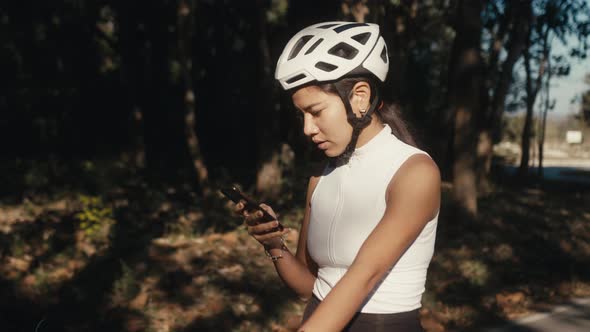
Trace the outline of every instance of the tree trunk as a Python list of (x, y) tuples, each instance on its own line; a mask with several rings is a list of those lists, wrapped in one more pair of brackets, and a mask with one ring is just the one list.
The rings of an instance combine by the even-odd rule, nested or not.
[[(506, 23), (510, 22), (511, 28), (509, 34), (509, 39), (507, 47), (507, 55), (501, 66), (500, 76), (492, 80), (492, 84), (495, 84), (488, 115), (484, 117), (480, 127), (482, 130), (479, 136), (478, 151), (478, 168), (479, 190), (483, 192), (490, 190), (489, 176), (490, 176), (493, 154), (493, 144), (499, 140), (505, 101), (512, 81), (514, 65), (521, 56), (526, 45), (526, 39), (530, 28), (531, 6), (531, 1), (511, 1), (508, 16), (505, 21)], [(499, 47), (495, 44), (492, 53), (492, 58), (489, 73), (494, 73), (499, 54)], [(503, 38), (504, 36), (505, 25), (503, 24), (498, 39)], [(502, 42), (497, 40), (494, 44)]]
[(140, 22), (139, 14), (131, 9), (128, 5), (120, 4), (116, 7), (120, 17), (119, 33), (120, 37), (119, 50), (121, 57), (121, 74), (122, 86), (128, 89), (130, 107), (132, 107), (132, 118), (130, 124), (130, 133), (132, 144), (131, 158), (135, 167), (142, 169), (146, 167), (146, 158), (144, 128), (144, 117), (143, 110), (139, 105), (139, 99), (141, 95), (138, 82), (140, 80), (139, 75), (142, 67), (141, 63), (137, 59), (140, 52), (141, 42), (135, 36), (135, 28)]
[(545, 138), (547, 117), (548, 112), (551, 108), (550, 91), (551, 69), (551, 63), (550, 58), (547, 58), (547, 75), (545, 83), (545, 104), (543, 110), (541, 126), (539, 135), (538, 166), (538, 175), (541, 180), (544, 176), (543, 163), (544, 144)]
[(521, 150), (521, 159), (519, 169), (519, 175), (525, 177), (528, 172), (530, 157), (530, 141), (532, 132), (533, 122), (534, 105), (542, 77), (544, 72), (546, 60), (542, 59), (536, 84), (533, 83), (530, 64), (531, 58), (528, 48), (524, 53), (525, 57), (526, 85), (527, 96), (526, 99), (526, 114), (525, 121), (522, 133)]
[(310, 25), (320, 22), (334, 20), (334, 17), (340, 17), (342, 2), (342, 0), (324, 0), (320, 1), (314, 0), (299, 0), (295, 1), (289, 1), (289, 6), (287, 14), (287, 22), (291, 31), (290, 32), (290, 37), (300, 30)]
[(489, 193), (492, 189), (492, 185), (490, 181), (490, 177), (493, 154), (493, 140), (492, 131), (488, 128), (481, 128), (478, 136), (477, 151), (477, 187), (478, 193), (483, 194)]
[(367, 15), (370, 14), (370, 8), (369, 10), (368, 0), (344, 0), (341, 7), (342, 13), (344, 20), (349, 21), (353, 21), (361, 23), (365, 23)]
[(510, 5), (516, 6), (514, 19), (510, 33), (510, 39), (508, 43), (506, 57), (503, 63), (500, 76), (496, 83), (492, 100), (490, 114), (490, 122), (494, 130), (494, 136), (497, 137), (501, 123), (502, 116), (506, 97), (512, 82), (513, 70), (515, 64), (522, 55), (524, 50), (527, 46), (527, 38), (531, 29), (532, 7), (531, 1), (518, 1), (515, 5), (514, 0)]
[(258, 63), (261, 88), (258, 91), (258, 101), (257, 122), (262, 126), (257, 132), (258, 155), (260, 160), (257, 167), (256, 184), (256, 190), (262, 200), (272, 197), (276, 197), (280, 193), (283, 180), (283, 165), (280, 158), (280, 141), (279, 114), (273, 111), (277, 93), (272, 81), (274, 68), (271, 60), (267, 29), (266, 8), (264, 5), (264, 1), (258, 0), (258, 4), (254, 10), (256, 11), (254, 26), (256, 27), (252, 36), (258, 43), (259, 63)]
[(133, 163), (136, 168), (143, 169), (145, 166), (145, 147), (143, 133), (142, 129), (143, 127), (142, 119), (143, 117), (141, 110), (139, 108), (135, 108), (133, 112), (133, 118), (131, 127), (131, 131), (133, 136)]
[(528, 170), (530, 147), (530, 131), (532, 119), (534, 102), (532, 96), (533, 92), (532, 83), (532, 75), (530, 65), (531, 58), (528, 47), (524, 54), (525, 58), (526, 88), (526, 111), (525, 122), (523, 128), (521, 139), (521, 158), (520, 162), (519, 171), (518, 171), (520, 176), (526, 176)]
[(184, 129), (188, 150), (197, 178), (197, 184), (200, 190), (202, 197), (206, 197), (212, 192), (209, 183), (208, 171), (203, 159), (199, 143), (199, 140), (195, 130), (196, 126), (195, 96), (193, 82), (191, 75), (191, 67), (195, 65), (191, 45), (193, 38), (195, 26), (194, 22), (195, 16), (194, 12), (196, 8), (194, 0), (180, 0), (178, 7), (178, 28), (179, 38), (178, 42), (179, 60), (182, 70), (185, 111), (184, 122)]
[(472, 109), (461, 107), (455, 109), (455, 124), (454, 122), (455, 136), (453, 144), (455, 155), (455, 160), (453, 164), (453, 192), (454, 200), (469, 214), (473, 216), (477, 216), (477, 192), (474, 150), (472, 146), (473, 128)]
[(189, 165), (188, 151), (182, 130), (184, 123), (182, 92), (180, 86), (171, 74), (171, 52), (177, 49), (178, 38), (169, 27), (177, 25), (176, 7), (149, 3), (139, 6), (133, 3), (122, 2), (116, 5), (121, 18), (121, 42), (120, 42), (122, 61), (129, 79), (129, 83), (133, 90), (132, 100), (140, 112), (145, 155), (146, 169), (150, 175), (157, 179), (167, 178), (175, 181), (179, 174), (170, 170), (186, 169)]
[(482, 61), (480, 55), (481, 36), (482, 28), (481, 14), (483, 7), (483, 1), (466, 1), (459, 1), (455, 24), (456, 35), (452, 50), (450, 67), (451, 83), (449, 90), (450, 105), (454, 115), (454, 137), (452, 146), (454, 151), (453, 174), (453, 196), (455, 201), (469, 216), (477, 216), (476, 152), (477, 132), (475, 128), (475, 118), (481, 110), (481, 100), (480, 96), (483, 82), (482, 75)]
[(534, 83), (533, 81), (531, 69), (531, 58), (530, 49), (531, 35), (530, 30), (527, 40), (527, 46), (524, 52), (525, 62), (524, 60), (526, 76), (526, 116), (522, 134), (521, 149), (521, 159), (518, 174), (522, 177), (526, 176), (528, 172), (528, 167), (530, 159), (530, 142), (533, 120), (534, 106), (538, 92), (541, 86), (543, 75), (544, 75), (549, 55), (549, 46), (547, 42), (548, 38), (548, 30), (546, 30), (543, 36), (543, 57), (540, 59), (538, 75)]

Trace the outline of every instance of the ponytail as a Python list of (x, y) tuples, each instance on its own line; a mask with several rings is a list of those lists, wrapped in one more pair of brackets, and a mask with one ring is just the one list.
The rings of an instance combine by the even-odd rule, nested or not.
[(400, 140), (405, 143), (413, 146), (418, 147), (416, 140), (409, 127), (409, 126), (402, 116), (401, 111), (398, 105), (393, 103), (386, 103), (384, 102), (382, 107), (381, 107), (374, 113), (379, 119), (383, 123), (388, 125), (391, 129), (393, 134)]
[[(383, 105), (373, 112), (382, 123), (389, 125), (393, 133), (398, 139), (407, 144), (418, 147), (417, 142), (409, 126), (402, 116), (402, 112), (397, 104), (387, 102), (383, 102)], [(381, 85), (372, 77), (368, 77), (361, 76), (357, 77), (347, 77), (339, 80), (338, 84), (345, 90), (347, 95), (349, 95), (354, 85), (359, 82), (362, 81), (368, 82), (372, 89), (377, 89)], [(339, 95), (339, 93), (334, 83), (326, 83), (318, 85), (323, 91)], [(375, 97), (375, 93), (372, 93), (371, 100)]]

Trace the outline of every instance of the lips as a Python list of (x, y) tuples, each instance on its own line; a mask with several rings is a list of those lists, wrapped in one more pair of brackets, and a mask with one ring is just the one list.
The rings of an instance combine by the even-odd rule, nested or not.
[(320, 140), (316, 138), (318, 137), (315, 137), (311, 138), (311, 140), (318, 148), (322, 150), (326, 150), (328, 148), (329, 142), (326, 140)]

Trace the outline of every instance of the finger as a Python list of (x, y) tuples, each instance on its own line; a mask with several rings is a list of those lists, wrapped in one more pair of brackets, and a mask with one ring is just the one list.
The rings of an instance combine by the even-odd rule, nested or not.
[(252, 234), (262, 235), (277, 230), (277, 226), (271, 222), (264, 222), (266, 223), (256, 224), (248, 224), (248, 229), (251, 234)]
[(279, 231), (274, 231), (276, 232), (271, 232), (266, 234), (258, 235), (253, 235), (254, 238), (260, 242), (264, 242), (274, 238), (278, 238), (282, 236), (283, 234), (283, 232)]
[(242, 213), (242, 217), (243, 216), (246, 218), (255, 218), (254, 213), (256, 211), (250, 211), (246, 209), (243, 209), (241, 213)]
[(255, 236), (260, 238), (260, 241), (266, 241), (270, 239), (278, 238), (282, 238), (282, 241), (286, 241), (284, 236), (288, 234), (291, 230), (292, 229), (286, 228), (283, 229), (275, 228), (270, 231), (264, 233), (254, 234), (257, 235)]
[(253, 226), (262, 223), (264, 223), (261, 219), (263, 215), (264, 214), (260, 211), (254, 211), (250, 212), (247, 212), (245, 215), (245, 223), (248, 225)]
[(292, 230), (290, 229), (286, 229), (282, 231), (278, 231), (270, 233), (259, 235), (252, 235), (253, 237), (261, 243), (268, 243), (273, 240), (280, 239), (282, 244), (285, 244), (286, 240), (284, 236)]
[(280, 224), (276, 221), (270, 221), (272, 222), (267, 222), (252, 226), (249, 226), (249, 231), (253, 234), (265, 234), (269, 232), (275, 231), (279, 225)]
[(277, 218), (276, 214), (272, 208), (266, 204), (261, 202), (260, 207), (263, 209), (276, 219)]
[(240, 215), (242, 215), (242, 211), (244, 208), (244, 204), (242, 202), (238, 202), (234, 207), (234, 213)]
[(243, 220), (242, 225), (249, 227), (251, 222), (251, 218), (247, 211), (242, 211)]

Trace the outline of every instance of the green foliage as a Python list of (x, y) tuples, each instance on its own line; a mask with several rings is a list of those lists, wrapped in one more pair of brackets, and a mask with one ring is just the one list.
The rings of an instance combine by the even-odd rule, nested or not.
[(278, 24), (284, 21), (287, 11), (289, 3), (288, 0), (272, 0), (271, 7), (267, 10), (266, 14), (267, 20), (270, 24)]
[(23, 180), (24, 180), (24, 184), (27, 188), (31, 189), (35, 189), (40, 188), (46, 186), (49, 182), (50, 175), (50, 171), (49, 166), (45, 163), (37, 163), (39, 164), (33, 165), (25, 172)]
[(459, 270), (464, 277), (472, 284), (478, 286), (484, 286), (487, 282), (489, 278), (489, 270), (486, 264), (478, 260), (467, 260), (459, 263)]
[(75, 218), (80, 222), (79, 227), (86, 233), (84, 234), (91, 238), (96, 239), (102, 234), (101, 230), (115, 223), (113, 216), (113, 208), (105, 206), (101, 197), (81, 195), (78, 199), (82, 205), (82, 210), (75, 215)]
[(502, 140), (505, 141), (516, 142), (520, 142), (525, 118), (523, 114), (517, 115), (505, 115), (503, 118), (503, 123)]
[(38, 292), (42, 294), (48, 292), (50, 289), (50, 285), (49, 274), (44, 268), (40, 267), (39, 268), (35, 270), (34, 275), (35, 279), (35, 283), (34, 286)]
[(112, 292), (112, 297), (114, 302), (121, 302), (128, 301), (132, 299), (138, 294), (140, 289), (139, 284), (137, 280), (137, 275), (135, 271), (128, 265), (122, 260), (120, 261), (121, 269), (121, 276), (114, 282)]
[(96, 168), (94, 162), (93, 162), (89, 160), (86, 160), (81, 163), (81, 165), (82, 169), (87, 172), (90, 172), (95, 171)]
[(16, 234), (12, 239), (11, 245), (10, 248), (11, 255), (15, 257), (19, 257), (23, 256), (26, 252), (26, 243), (19, 234)]

